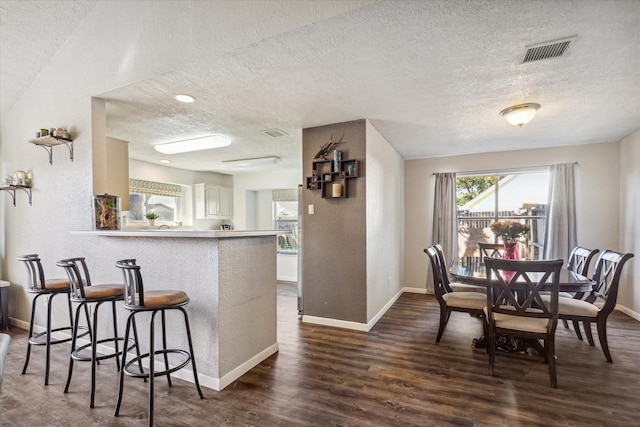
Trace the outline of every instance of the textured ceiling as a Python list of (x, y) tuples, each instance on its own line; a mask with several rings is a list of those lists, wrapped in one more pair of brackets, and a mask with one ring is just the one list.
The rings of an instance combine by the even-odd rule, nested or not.
[[(405, 159), (588, 143), (619, 140), (640, 128), (640, 0), (534, 1), (433, 1), (359, 2), (353, 10), (279, 34), (241, 48), (99, 95), (107, 100), (107, 135), (129, 141), (131, 157), (154, 162), (167, 157), (152, 150), (154, 144), (210, 133), (227, 134), (233, 141), (231, 147), (171, 156), (171, 166), (189, 169), (226, 171), (219, 166), (222, 160), (279, 155), (284, 161), (279, 167), (300, 168), (302, 128), (367, 118)], [(18, 98), (59, 44), (72, 34), (72, 27), (32, 33), (23, 39), (15, 35), (35, 11), (59, 2), (2, 2), (2, 55), (1, 84), (3, 109)], [(521, 65), (526, 46), (571, 36), (576, 37), (565, 56)], [(509, 124), (498, 114), (505, 107), (526, 102), (540, 103), (542, 107), (532, 122), (520, 129)], [(57, 13), (72, 13), (74, 23), (91, 10), (91, 2), (75, 1)], [(186, 92), (198, 98), (195, 104), (178, 104), (171, 95)], [(275, 139), (261, 132), (275, 127), (289, 135)], [(301, 7), (314, 7), (314, 3), (290, 2)], [(32, 53), (17, 56), (16, 51)]]

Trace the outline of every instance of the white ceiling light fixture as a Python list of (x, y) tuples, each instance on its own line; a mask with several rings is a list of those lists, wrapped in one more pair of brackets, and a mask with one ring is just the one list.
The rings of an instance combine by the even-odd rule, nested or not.
[(231, 140), (224, 136), (218, 134), (183, 140), (161, 144), (154, 146), (154, 149), (159, 152), (165, 154), (175, 154), (187, 152), (205, 150), (227, 146), (231, 144)]
[(272, 166), (281, 163), (281, 158), (274, 156), (267, 156), (269, 157), (253, 158), (232, 160), (222, 161), (222, 167), (226, 169), (248, 169), (260, 167)]
[(524, 104), (521, 104), (509, 107), (501, 111), (500, 114), (502, 116), (511, 124), (515, 126), (521, 127), (525, 124), (532, 120), (536, 113), (538, 109), (540, 109), (541, 105), (536, 103), (528, 103)]
[(191, 103), (195, 102), (195, 98), (192, 96), (185, 94), (178, 94), (174, 97), (177, 101), (185, 103)]
[(171, 163), (171, 161), (167, 159), (163, 159), (159, 160), (160, 163), (164, 163), (166, 164)]

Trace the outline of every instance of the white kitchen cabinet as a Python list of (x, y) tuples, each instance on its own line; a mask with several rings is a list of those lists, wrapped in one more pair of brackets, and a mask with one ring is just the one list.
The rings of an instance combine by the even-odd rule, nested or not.
[(196, 219), (231, 219), (233, 214), (233, 198), (232, 188), (223, 186), (207, 184), (194, 184), (195, 200), (195, 215)]

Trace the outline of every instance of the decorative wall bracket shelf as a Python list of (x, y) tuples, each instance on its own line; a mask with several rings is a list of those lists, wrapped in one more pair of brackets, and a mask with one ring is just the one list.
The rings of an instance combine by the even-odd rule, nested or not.
[(16, 206), (16, 190), (21, 190), (25, 191), (28, 195), (29, 199), (29, 205), (32, 205), (32, 188), (27, 186), (16, 185), (12, 185), (10, 186), (6, 186), (0, 187), (0, 190), (5, 191), (7, 191), (12, 197), (13, 201), (13, 205)]
[[(312, 176), (306, 178), (306, 188), (310, 190), (321, 190), (322, 198), (348, 198), (347, 184), (350, 179), (357, 178), (359, 173), (358, 168), (359, 160), (343, 160), (338, 163), (338, 167), (336, 167), (336, 162), (331, 160), (317, 159), (312, 161)], [(336, 184), (338, 188), (334, 188)]]
[(49, 156), (49, 163), (52, 164), (52, 155), (53, 147), (64, 144), (69, 149), (71, 162), (73, 159), (73, 141), (49, 135), (30, 140), (28, 141), (34, 144), (43, 148), (48, 152)]

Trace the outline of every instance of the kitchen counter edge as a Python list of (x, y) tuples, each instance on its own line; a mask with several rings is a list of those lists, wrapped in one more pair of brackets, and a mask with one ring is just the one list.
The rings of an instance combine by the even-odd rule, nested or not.
[(186, 230), (117, 230), (80, 230), (76, 231), (71, 231), (71, 235), (87, 235), (115, 237), (151, 237), (174, 238), (235, 238), (252, 237), (269, 236), (281, 234), (278, 230), (204, 230), (200, 231)]

